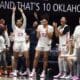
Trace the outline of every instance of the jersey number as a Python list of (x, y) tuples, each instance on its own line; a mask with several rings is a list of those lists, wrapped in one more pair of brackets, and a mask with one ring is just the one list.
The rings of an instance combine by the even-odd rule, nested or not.
[(46, 33), (41, 33), (42, 38), (43, 37), (46, 37)]
[(18, 33), (18, 36), (23, 36), (23, 33)]

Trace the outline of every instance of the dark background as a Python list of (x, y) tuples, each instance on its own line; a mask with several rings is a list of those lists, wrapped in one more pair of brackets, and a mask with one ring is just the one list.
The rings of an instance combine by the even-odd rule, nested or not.
[[(66, 16), (67, 20), (67, 22), (70, 26), (71, 34), (73, 32), (74, 28), (78, 23), (78, 19), (80, 15), (80, 13), (77, 13), (73, 12), (75, 13), (67, 12), (68, 13), (60, 12), (53, 12), (52, 10), (49, 12), (43, 12), (43, 10), (40, 11), (36, 13), (38, 13), (38, 17), (41, 18), (41, 16), (45, 13), (49, 15), (49, 22), (51, 25), (54, 20), (58, 22), (59, 25), (59, 21), (61, 17), (62, 16)], [(43, 2), (48, 3), (48, 2), (52, 4), (57, 3), (61, 4), (62, 3), (66, 4), (64, 5), (71, 4), (79, 4), (80, 2), (79, 0), (73, 1), (75, 0), (67, 0), (69, 1), (65, 0), (35, 0), (37, 1), (33, 0), (7, 0), (5, 1), (10, 1), (19, 2), (17, 1), (26, 2), (31, 2), (29, 1), (34, 2), (39, 2), (40, 3), (40, 7), (43, 5), (41, 5)], [(11, 28), (11, 17), (12, 11), (7, 9), (6, 10), (2, 9), (0, 9), (0, 18), (4, 18), (5, 19), (8, 26), (9, 32), (12, 31)], [(27, 27), (30, 28), (32, 27), (32, 23), (37, 19), (35, 19), (33, 14), (35, 10), (35, 7), (33, 11), (24, 10), (25, 13), (28, 19), (27, 22)], [(20, 16), (19, 11), (16, 15), (17, 18), (21, 17)], [(0, 0), (1, 3), (2, 0), (1, 0)], [(3, 0), (4, 1), (6, 0)]]

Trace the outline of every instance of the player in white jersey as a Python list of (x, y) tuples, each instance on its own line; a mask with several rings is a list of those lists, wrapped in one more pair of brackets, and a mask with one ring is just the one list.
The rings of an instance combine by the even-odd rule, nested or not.
[(51, 48), (51, 43), (53, 32), (53, 27), (49, 25), (48, 24), (48, 20), (44, 18), (41, 22), (41, 26), (40, 24), (37, 28), (37, 34), (38, 42), (36, 48), (35, 56), (33, 66), (32, 73), (31, 71), (30, 77), (35, 77), (36, 75), (36, 69), (39, 59), (39, 58), (42, 52), (43, 58), (44, 62), (43, 60), (44, 64), (43, 62), (43, 70), (40, 76), (41, 78), (45, 79), (45, 74), (48, 62), (48, 55)]
[[(6, 50), (8, 50), (10, 46), (10, 43), (7, 31), (7, 26), (5, 24), (5, 20), (4, 19), (0, 19), (0, 67), (1, 71), (0, 69), (0, 75), (2, 75), (2, 71), (1, 66), (5, 67), (5, 70), (7, 66), (6, 57)], [(1, 62), (2, 60), (1, 61), (2, 58), (3, 57), (4, 64), (3, 62)]]
[[(16, 11), (16, 8), (13, 8), (13, 13), (12, 13), (12, 28), (13, 28), (13, 34), (14, 34), (14, 45), (13, 45), (13, 52), (15, 53), (13, 55), (14, 55), (13, 73), (12, 74), (13, 74), (13, 76), (17, 76), (17, 60), (18, 60), (19, 55), (21, 55), (21, 54), (24, 55), (25, 58), (26, 60), (26, 71), (24, 72), (24, 75), (25, 73), (29, 75), (30, 72), (30, 70), (29, 70), (29, 52), (28, 51), (29, 51), (29, 40), (27, 38), (28, 38), (27, 34), (26, 35), (25, 28), (26, 28), (26, 17), (23, 11), (20, 7), (18, 10), (21, 12), (23, 18), (22, 19), (19, 19), (15, 22), (15, 11)], [(27, 39), (27, 40), (26, 39)]]
[(5, 25), (5, 21), (2, 17), (2, 19), (0, 19), (0, 28), (3, 30), (1, 30), (3, 34), (6, 41), (5, 46), (6, 44), (6, 46), (8, 50), (10, 46), (10, 42), (7, 29), (7, 25)]
[(75, 75), (74, 73), (73, 80), (79, 80), (80, 74), (80, 25), (78, 25), (75, 29), (73, 36), (74, 44), (74, 51), (72, 55), (69, 55), (68, 59), (69, 61), (70, 67), (72, 67), (72, 61), (75, 62), (77, 62), (77, 73)]
[(76, 28), (74, 32), (73, 37), (75, 41), (75, 45), (76, 53), (75, 54), (77, 58), (77, 74), (76, 75), (79, 79), (80, 77), (80, 25), (79, 25), (77, 26), (76, 27)]
[(69, 41), (69, 50), (68, 54), (66, 58), (67, 58), (67, 61), (69, 69), (69, 73), (66, 77), (66, 79), (71, 79), (72, 78), (73, 70), (72, 66), (74, 66), (74, 61), (75, 63), (77, 59), (76, 55), (76, 51), (73, 38), (72, 36)]
[(55, 31), (57, 35), (59, 38), (59, 49), (60, 53), (58, 57), (59, 73), (59, 74), (53, 77), (56, 78), (65, 78), (67, 76), (67, 72), (66, 65), (67, 67), (66, 63), (67, 64), (64, 56), (68, 53), (68, 44), (67, 46), (70, 36), (70, 30), (68, 25), (66, 25), (66, 18), (64, 17), (62, 17), (60, 21), (61, 23), (61, 24), (57, 29), (57, 25), (56, 27), (53, 23), (53, 25), (55, 29)]

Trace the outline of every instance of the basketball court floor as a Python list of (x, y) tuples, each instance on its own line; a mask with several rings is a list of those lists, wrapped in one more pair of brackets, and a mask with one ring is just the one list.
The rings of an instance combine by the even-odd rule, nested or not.
[[(4, 77), (0, 77), (0, 80), (34, 80), (32, 78), (20, 77), (12, 77), (2, 76)], [(49, 79), (51, 78), (46, 78), (45, 80), (72, 80), (70, 79), (51, 79), (53, 78)], [(36, 80), (44, 80), (44, 79), (37, 78), (37, 79), (34, 79)]]
[(14, 77), (13, 78), (7, 77), (0, 77), (0, 80), (28, 80), (30, 79), (23, 77), (25, 78), (21, 78), (19, 77), (20, 78)]

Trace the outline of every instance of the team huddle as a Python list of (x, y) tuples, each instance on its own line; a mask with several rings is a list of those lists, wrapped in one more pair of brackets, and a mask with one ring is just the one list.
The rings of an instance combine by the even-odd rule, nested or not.
[[(49, 25), (48, 20), (47, 18), (44, 18), (41, 20), (39, 25), (37, 25), (36, 34), (36, 36), (38, 40), (37, 44), (35, 48), (35, 56), (34, 58), (32, 72), (30, 70), (30, 61), (29, 50), (31, 45), (30, 44), (30, 37), (25, 31), (27, 23), (27, 19), (22, 9), (20, 8), (18, 9), (20, 12), (22, 16), (20, 19), (16, 20), (15, 19), (16, 9), (15, 6), (12, 10), (12, 25), (13, 33), (10, 34), (10, 38), (8, 35), (8, 33), (7, 28), (9, 28), (5, 25), (5, 21), (4, 19), (0, 19), (0, 61), (1, 59), (1, 55), (3, 55), (3, 58), (6, 66), (6, 62), (5, 55), (6, 50), (9, 50), (10, 46), (10, 41), (13, 41), (13, 57), (12, 68), (13, 72), (10, 73), (10, 75), (17, 76), (18, 72), (21, 75), (29, 75), (27, 76), (31, 79), (29, 80), (36, 80), (37, 73), (36, 72), (37, 67), (40, 56), (41, 55), (43, 55), (43, 68), (42, 72), (40, 76), (41, 80), (45, 80), (47, 67), (48, 67), (48, 56), (51, 49), (52, 38), (55, 31), (55, 36), (59, 38), (58, 51), (59, 53), (58, 58), (59, 74), (54, 76), (53, 78), (55, 78), (52, 80), (59, 78), (70, 78), (74, 80), (79, 80), (80, 70), (79, 71), (80, 62), (80, 58), (79, 60), (80, 55), (79, 53), (80, 45), (79, 40), (80, 42), (80, 26), (77, 26), (72, 36), (70, 36), (70, 27), (67, 23), (66, 17), (61, 17), (60, 21), (60, 25), (59, 28), (57, 22), (53, 22), (52, 25)], [(24, 56), (26, 64), (26, 70), (23, 72), (21, 72), (17, 70), (17, 64), (19, 55), (20, 56)], [(73, 70), (72, 68), (74, 65), (74, 63), (77, 63), (77, 73), (75, 74), (73, 74)]]

